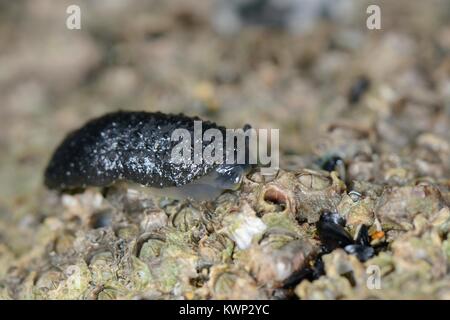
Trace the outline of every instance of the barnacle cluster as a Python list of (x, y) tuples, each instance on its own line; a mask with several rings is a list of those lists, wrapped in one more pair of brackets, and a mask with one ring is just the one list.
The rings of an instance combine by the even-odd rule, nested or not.
[[(50, 205), (55, 214), (48, 216), (39, 224), (33, 251), (15, 261), (15, 267), (1, 271), (6, 277), (1, 292), (2, 298), (69, 299), (240, 299), (292, 298), (295, 294), (300, 298), (395, 298), (407, 291), (410, 298), (449, 298), (450, 290), (447, 271), (450, 254), (447, 236), (450, 229), (449, 186), (437, 181), (419, 182), (412, 181), (394, 186), (354, 180), (347, 187), (336, 171), (305, 169), (281, 170), (272, 178), (255, 171), (244, 178), (240, 190), (224, 193), (214, 201), (205, 202), (172, 200), (166, 197), (155, 197), (122, 184), (103, 190), (89, 188), (82, 193), (57, 197)], [(375, 290), (366, 284), (371, 275), (366, 272), (371, 265), (379, 268), (383, 287)], [(351, 244), (362, 228), (367, 228), (369, 255)], [(2, 259), (10, 259), (12, 253), (3, 245)], [(324, 220), (329, 211), (337, 212)], [(342, 224), (342, 231), (332, 226)], [(323, 228), (323, 220), (331, 224)], [(336, 242), (330, 246), (328, 238)]]

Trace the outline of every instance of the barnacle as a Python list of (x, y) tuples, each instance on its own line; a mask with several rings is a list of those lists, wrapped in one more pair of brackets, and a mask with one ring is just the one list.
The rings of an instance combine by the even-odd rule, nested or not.
[(411, 218), (420, 213), (429, 216), (433, 213), (439, 211), (444, 205), (442, 197), (438, 189), (432, 185), (426, 184), (422, 184), (415, 186), (395, 187), (385, 189), (377, 204), (376, 212), (382, 223), (386, 225), (389, 228), (411, 229), (412, 227)]
[(258, 289), (256, 281), (247, 273), (241, 269), (230, 267), (226, 265), (218, 265), (213, 267), (210, 273), (210, 278), (208, 282), (208, 287), (210, 291), (211, 298), (216, 299), (264, 299), (268, 297)]

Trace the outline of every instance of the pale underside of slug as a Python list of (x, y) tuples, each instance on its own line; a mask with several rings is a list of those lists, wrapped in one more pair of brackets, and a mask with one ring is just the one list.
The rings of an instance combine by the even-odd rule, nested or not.
[(146, 193), (153, 196), (166, 197), (182, 200), (187, 198), (199, 201), (206, 201), (215, 199), (226, 190), (235, 190), (239, 187), (243, 177), (249, 171), (250, 167), (237, 165), (230, 169), (229, 175), (221, 175), (216, 170), (212, 170), (210, 173), (184, 185), (181, 185), (177, 187), (168, 187), (162, 188), (148, 187), (134, 183), (126, 182), (118, 182), (128, 189), (133, 189), (142, 193)]
[[(192, 133), (194, 129), (194, 120), (201, 120), (182, 115), (142, 112), (125, 112), (119, 111), (91, 120), (82, 127), (69, 134), (55, 151), (45, 172), (45, 184), (49, 189), (66, 190), (84, 188), (89, 186), (104, 187), (109, 186), (115, 183), (128, 182), (136, 186), (146, 187), (157, 194), (180, 198), (187, 197), (204, 200), (213, 198), (226, 189), (234, 189), (239, 182), (243, 174), (248, 170), (248, 166), (242, 165), (209, 164), (205, 162), (198, 164), (175, 164), (170, 161), (172, 148), (179, 142), (171, 140), (172, 132), (176, 129), (186, 129)], [(210, 122), (202, 121), (203, 131), (213, 127), (224, 132), (225, 128)], [(208, 144), (203, 141), (203, 149)]]

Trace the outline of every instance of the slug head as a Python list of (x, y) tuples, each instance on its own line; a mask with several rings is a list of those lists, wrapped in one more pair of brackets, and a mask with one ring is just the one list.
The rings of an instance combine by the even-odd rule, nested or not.
[(241, 183), (243, 178), (251, 169), (251, 165), (245, 164), (239, 165), (222, 165), (216, 168), (216, 177), (214, 183), (215, 187), (220, 188), (224, 190), (234, 190), (238, 189)]

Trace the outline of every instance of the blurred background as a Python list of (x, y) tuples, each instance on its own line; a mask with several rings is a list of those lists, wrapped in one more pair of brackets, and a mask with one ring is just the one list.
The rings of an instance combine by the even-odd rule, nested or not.
[[(327, 124), (338, 120), (355, 119), (363, 124), (390, 113), (389, 107), (407, 97), (421, 106), (402, 116), (403, 125), (396, 125), (397, 131), (389, 131), (389, 123), (378, 130), (388, 133), (392, 149), (403, 145), (403, 131), (420, 130), (420, 125), (438, 107), (450, 114), (450, 1), (432, 0), (361, 1), (357, 0), (149, 0), (68, 1), (44, 0), (0, 0), (0, 242), (10, 226), (40, 208), (43, 170), (53, 150), (68, 132), (80, 126), (89, 119), (119, 109), (184, 113), (212, 120), (231, 128), (242, 127), (245, 122), (260, 128), (280, 128), (280, 147), (284, 155), (307, 155), (316, 152), (315, 142)], [(378, 4), (381, 9), (381, 30), (368, 30), (366, 26), (368, 4)], [(81, 30), (70, 30), (66, 28), (67, 8), (71, 3), (81, 7)], [(448, 138), (448, 118), (434, 129)], [(358, 93), (365, 90), (370, 93), (362, 96)]]

